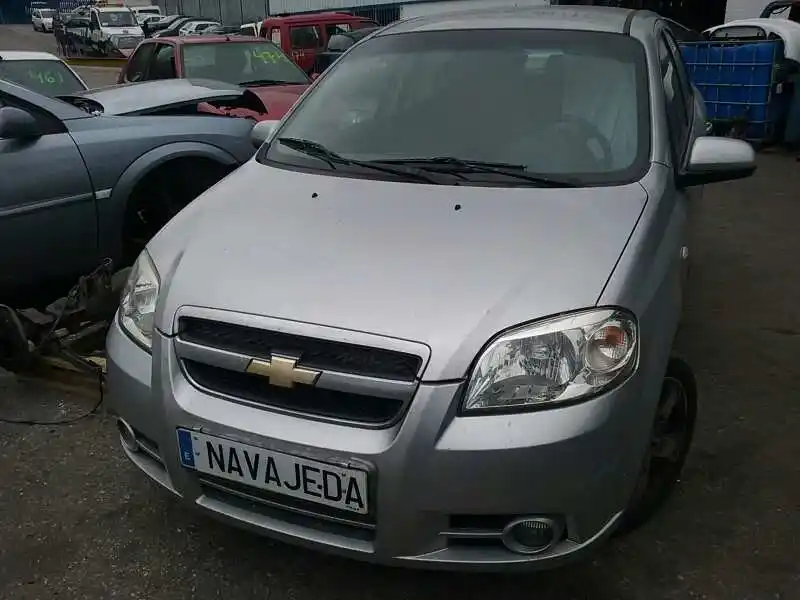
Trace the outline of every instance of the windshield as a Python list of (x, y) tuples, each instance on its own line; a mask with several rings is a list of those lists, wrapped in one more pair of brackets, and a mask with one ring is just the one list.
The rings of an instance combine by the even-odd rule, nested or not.
[(276, 46), (266, 40), (262, 42), (200, 43), (185, 44), (182, 46), (185, 77), (211, 79), (237, 84), (263, 82), (264, 85), (275, 84), (307, 84), (310, 79)]
[[(345, 158), (378, 161), (444, 157), (524, 166), (527, 172), (590, 185), (609, 185), (637, 179), (648, 162), (650, 146), (646, 59), (642, 44), (626, 36), (593, 32), (538, 30), (485, 30), (425, 32), (380, 36), (363, 43), (337, 62), (281, 127), (274, 137), (310, 140)], [(258, 160), (329, 171), (326, 162), (276, 142), (261, 149)], [(468, 173), (469, 180), (498, 181), (497, 173)], [(504, 179), (502, 185), (516, 183)]]
[(0, 79), (4, 79), (25, 87), (44, 95), (52, 97), (63, 94), (70, 94), (87, 89), (80, 81), (62, 62), (54, 60), (31, 60), (27, 61), (0, 61)]
[(41, 18), (53, 18), (54, 14), (55, 11), (50, 9), (41, 9), (39, 11)]
[(128, 10), (123, 11), (103, 11), (98, 14), (101, 26), (106, 27), (127, 27), (136, 26), (137, 22), (132, 12)]

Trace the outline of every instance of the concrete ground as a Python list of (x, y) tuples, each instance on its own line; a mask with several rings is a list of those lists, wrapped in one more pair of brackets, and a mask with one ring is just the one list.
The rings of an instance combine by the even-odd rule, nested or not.
[[(800, 165), (788, 156), (762, 155), (754, 178), (716, 186), (694, 207), (692, 241), (693, 270), (684, 325), (677, 348), (697, 370), (702, 402), (695, 442), (679, 489), (658, 517), (635, 534), (610, 542), (591, 560), (558, 571), (525, 576), (459, 575), (381, 568), (317, 554), (231, 529), (190, 511), (167, 496), (123, 459), (110, 418), (99, 416), (61, 427), (0, 425), (0, 598), (11, 600), (130, 598), (153, 600), (205, 599), (336, 600), (504, 599), (515, 600), (792, 600), (800, 598), (800, 398), (800, 311), (796, 308), (800, 292), (800, 235)], [(5, 417), (62, 418), (91, 407), (97, 396), (71, 394), (49, 386), (27, 384), (4, 388), (0, 381), (0, 414)], [(8, 47), (6, 32), (1, 30), (0, 47)]]

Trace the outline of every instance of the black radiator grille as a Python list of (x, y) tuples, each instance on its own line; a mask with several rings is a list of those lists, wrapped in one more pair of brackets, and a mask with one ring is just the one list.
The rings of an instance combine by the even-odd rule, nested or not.
[(302, 385), (297, 385), (292, 388), (285, 388), (269, 385), (263, 377), (221, 368), (190, 360), (184, 360), (183, 364), (188, 376), (198, 385), (211, 391), (228, 396), (285, 410), (331, 418), (377, 425), (389, 423), (399, 416), (405, 404), (400, 400), (342, 392)]
[(233, 324), (190, 317), (182, 317), (179, 321), (179, 338), (188, 342), (255, 357), (269, 359), (272, 353), (283, 354), (300, 357), (298, 364), (306, 367), (402, 381), (415, 381), (422, 363), (422, 357), (407, 353), (269, 331)]

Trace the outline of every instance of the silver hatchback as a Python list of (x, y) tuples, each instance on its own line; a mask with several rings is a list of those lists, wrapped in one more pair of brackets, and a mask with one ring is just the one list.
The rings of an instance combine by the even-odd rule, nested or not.
[(698, 403), (692, 370), (672, 354), (687, 274), (686, 218), (703, 184), (749, 176), (755, 169), (753, 149), (744, 142), (706, 136), (701, 110), (669, 26), (655, 14), (606, 8), (563, 7), (478, 11), (411, 19), (384, 28), (354, 46), (318, 80), (282, 122), (256, 125), (257, 156), (184, 209), (149, 244), (134, 267), (108, 342), (109, 384), (124, 451), (139, 468), (185, 502), (226, 521), (287, 541), (364, 560), (413, 566), (482, 569), (551, 567), (582, 555), (616, 531), (634, 528), (653, 513), (676, 483), (690, 445)]

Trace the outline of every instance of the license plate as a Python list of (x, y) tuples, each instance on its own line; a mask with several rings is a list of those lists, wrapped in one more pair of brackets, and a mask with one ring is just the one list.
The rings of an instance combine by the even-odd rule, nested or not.
[(367, 493), (367, 473), (363, 470), (347, 468), (294, 456), (184, 429), (177, 429), (181, 465), (185, 467), (204, 473), (268, 491), (360, 514), (368, 514)]

